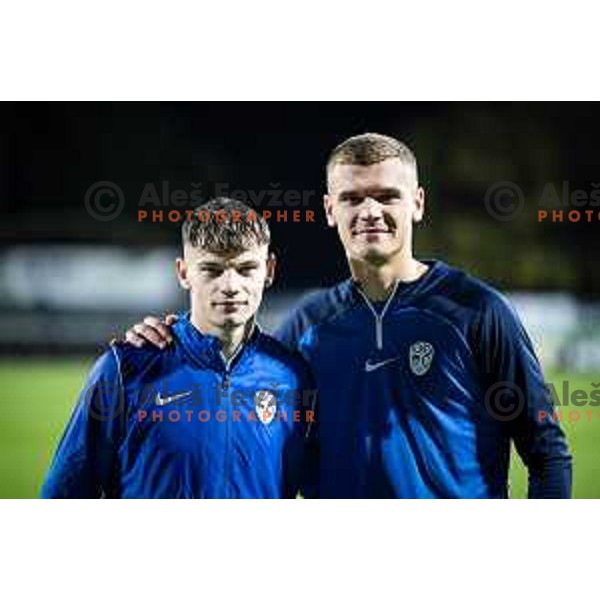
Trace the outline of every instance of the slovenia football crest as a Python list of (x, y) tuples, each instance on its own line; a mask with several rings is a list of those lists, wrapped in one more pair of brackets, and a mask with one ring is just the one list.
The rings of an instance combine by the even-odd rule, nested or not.
[(270, 424), (275, 417), (277, 409), (276, 398), (273, 393), (268, 390), (258, 390), (254, 396), (255, 411), (260, 421), (265, 424)]
[(409, 358), (410, 368), (413, 373), (418, 376), (424, 375), (430, 369), (434, 354), (434, 347), (428, 342), (419, 341), (412, 344), (409, 350)]

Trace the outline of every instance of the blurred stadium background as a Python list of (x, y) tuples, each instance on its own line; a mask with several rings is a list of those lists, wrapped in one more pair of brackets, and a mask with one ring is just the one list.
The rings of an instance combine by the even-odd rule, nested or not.
[[(324, 183), (323, 168), (329, 151), (346, 136), (366, 131), (386, 132), (406, 141), (418, 155), (421, 180), (428, 194), (428, 216), (415, 237), (419, 257), (437, 257), (466, 269), (510, 293), (543, 360), (547, 381), (590, 392), (600, 379), (600, 271), (597, 267), (599, 222), (537, 223), (538, 200), (546, 184), (593, 191), (600, 163), (599, 124), (596, 104), (569, 103), (127, 103), (5, 103), (1, 106), (0, 177), (0, 498), (36, 498), (44, 473), (89, 368), (109, 339), (146, 315), (185, 308), (185, 297), (178, 291), (173, 269), (179, 241), (179, 224), (136, 220), (144, 192), (151, 185), (162, 201), (176, 190), (200, 192), (204, 198), (226, 190), (295, 190), (309, 201), (296, 209), (316, 211), (315, 223), (272, 222), (275, 247), (280, 259), (279, 278), (262, 311), (261, 323), (271, 329), (302, 293), (346, 278), (346, 264), (335, 233), (326, 228), (320, 209)], [(592, 418), (588, 423), (582, 410), (579, 422), (564, 422), (575, 458), (574, 496), (600, 499), (600, 408), (591, 408)], [(484, 198), (491, 184), (512, 181), (524, 191), (525, 209), (513, 220), (497, 221), (486, 209)], [(97, 182), (111, 182), (123, 192), (123, 211), (113, 220), (101, 220), (85, 206), (86, 191)], [(525, 473), (517, 458), (513, 461), (512, 496), (525, 496)]]

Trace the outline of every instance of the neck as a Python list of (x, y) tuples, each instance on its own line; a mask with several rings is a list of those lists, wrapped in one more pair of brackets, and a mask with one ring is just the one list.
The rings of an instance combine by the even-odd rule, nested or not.
[(428, 269), (427, 265), (416, 260), (411, 256), (406, 257), (399, 257), (383, 264), (375, 264), (360, 260), (350, 259), (349, 264), (352, 277), (359, 285), (368, 298), (373, 301), (383, 301), (387, 299), (397, 281), (410, 282), (419, 279)]
[(225, 358), (228, 360), (233, 357), (240, 347), (250, 336), (255, 326), (255, 322), (254, 318), (242, 325), (235, 327), (220, 328), (210, 324), (205, 321), (192, 310), (190, 321), (203, 335), (211, 335), (219, 339), (221, 343), (221, 350)]

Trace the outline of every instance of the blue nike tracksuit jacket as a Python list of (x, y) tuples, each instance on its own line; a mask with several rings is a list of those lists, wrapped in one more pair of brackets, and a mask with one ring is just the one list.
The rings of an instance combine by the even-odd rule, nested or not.
[(351, 279), (307, 298), (282, 326), (277, 337), (291, 348), (298, 350), (310, 364), (319, 394), (316, 432), (319, 446), (319, 484), (316, 494), (328, 498), (506, 498), (511, 439), (528, 468), (530, 497), (569, 497), (571, 484), (571, 460), (560, 425), (545, 415), (552, 415), (552, 405), (530, 341), (512, 308), (497, 291), (459, 270), (437, 261), (429, 261), (429, 270), (417, 281), (399, 284), (386, 303), (371, 303)]
[(314, 391), (302, 359), (292, 354), (277, 341), (257, 330), (229, 365), (224, 361), (217, 338), (203, 335), (183, 316), (173, 328), (175, 343), (163, 351), (150, 346), (138, 349), (128, 344), (113, 345), (96, 363), (63, 436), (42, 489), (43, 498), (267, 498), (295, 497), (303, 477), (303, 439), (310, 422)]

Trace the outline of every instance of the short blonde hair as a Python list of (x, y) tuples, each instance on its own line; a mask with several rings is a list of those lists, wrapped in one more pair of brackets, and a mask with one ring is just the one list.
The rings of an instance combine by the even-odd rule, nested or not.
[(327, 163), (327, 175), (335, 165), (361, 165), (368, 166), (392, 158), (398, 158), (405, 164), (413, 167), (417, 172), (417, 164), (416, 157), (406, 144), (392, 137), (376, 133), (365, 133), (348, 138), (341, 143), (330, 153)]

